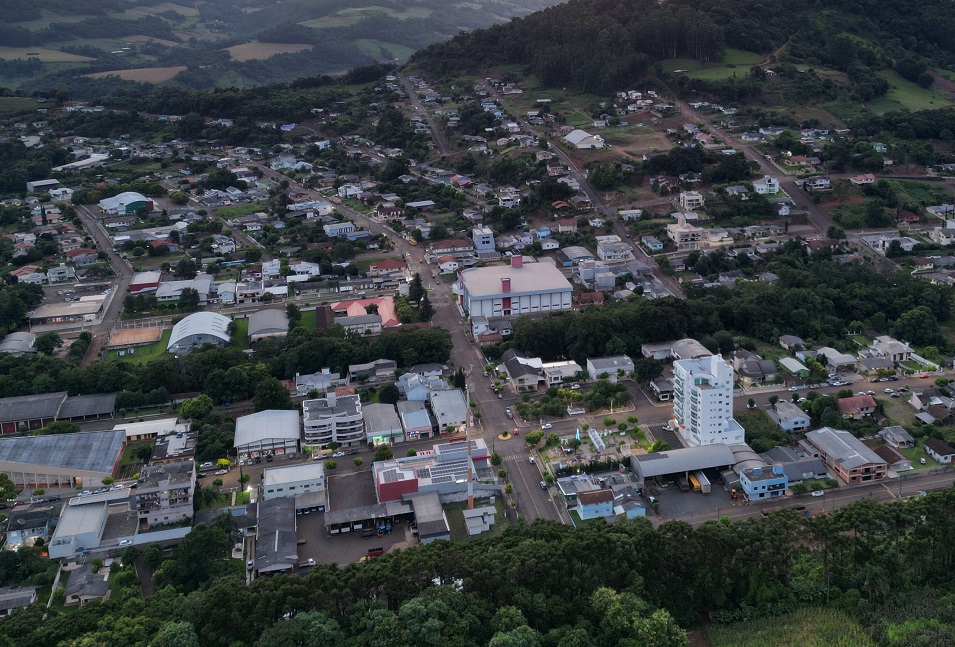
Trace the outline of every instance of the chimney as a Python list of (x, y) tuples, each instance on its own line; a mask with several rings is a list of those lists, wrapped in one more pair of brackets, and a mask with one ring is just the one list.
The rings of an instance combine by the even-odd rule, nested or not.
[(510, 293), (511, 283), (510, 278), (501, 278), (501, 286), (502, 292), (506, 294)]
[(523, 254), (516, 254), (511, 257), (511, 267), (516, 269), (517, 268), (521, 268), (523, 263)]

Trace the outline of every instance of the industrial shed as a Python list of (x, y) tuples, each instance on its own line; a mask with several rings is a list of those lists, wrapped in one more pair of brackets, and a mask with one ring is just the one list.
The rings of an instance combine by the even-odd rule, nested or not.
[(126, 443), (124, 430), (81, 432), (70, 434), (35, 436), (0, 439), (0, 472), (6, 473), (19, 489), (50, 488), (100, 487), (104, 478), (113, 477), (121, 459)]
[(97, 394), (81, 396), (68, 396), (65, 391), (52, 393), (18, 396), (0, 399), (0, 431), (4, 435), (37, 430), (56, 420), (83, 420), (113, 416), (117, 394)]
[(266, 410), (257, 413), (237, 418), (234, 439), (234, 445), (240, 458), (254, 458), (267, 453), (281, 454), (297, 451), (301, 435), (301, 423), (299, 411), (293, 410)]
[(266, 309), (251, 314), (248, 319), (248, 334), (251, 342), (255, 342), (261, 339), (272, 337), (278, 337), (287, 335), (289, 330), (289, 322), (288, 317), (283, 310), (275, 309)]
[(221, 314), (209, 312), (198, 312), (189, 315), (180, 321), (173, 327), (167, 347), (167, 352), (176, 354), (183, 353), (208, 343), (222, 347), (228, 344), (230, 340), (230, 335), (228, 330), (231, 319)]
[(721, 470), (732, 466), (737, 462), (733, 451), (727, 444), (713, 444), (703, 446), (652, 453), (631, 457), (631, 469), (639, 479), (644, 481), (660, 476), (683, 474), (694, 471), (716, 468)]

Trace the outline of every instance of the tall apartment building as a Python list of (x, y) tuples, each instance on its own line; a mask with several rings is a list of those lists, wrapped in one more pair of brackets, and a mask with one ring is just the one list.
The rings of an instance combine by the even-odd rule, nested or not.
[(342, 446), (357, 446), (365, 437), (365, 433), (362, 408), (358, 395), (337, 396), (331, 392), (325, 398), (303, 401), (304, 423), (304, 444), (320, 447), (324, 447), (335, 441)]
[(195, 463), (191, 460), (183, 462), (144, 466), (137, 487), (130, 496), (130, 506), (137, 514), (140, 521), (152, 526), (177, 523), (192, 518), (194, 489), (196, 478)]
[(726, 363), (720, 354), (704, 358), (680, 360), (673, 363), (674, 415), (681, 435), (692, 446), (716, 444), (738, 444), (744, 442), (744, 430), (733, 418), (733, 392), (734, 376), (732, 366)]

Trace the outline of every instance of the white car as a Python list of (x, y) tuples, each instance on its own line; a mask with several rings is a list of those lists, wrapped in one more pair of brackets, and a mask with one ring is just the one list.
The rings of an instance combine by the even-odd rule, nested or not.
[(339, 452), (334, 452), (332, 456), (334, 458), (338, 458), (346, 456), (346, 453), (343, 451), (337, 451)]
[(228, 474), (228, 470), (224, 469), (220, 469), (214, 473), (214, 475), (219, 476)]
[(884, 389), (884, 391), (885, 394), (891, 394), (894, 392), (893, 389), (889, 388)]
[(668, 431), (673, 431), (673, 429), (671, 425), (669, 424), (664, 424), (662, 427), (663, 430)]
[(132, 544), (132, 540), (130, 539), (124, 539), (119, 542), (120, 547), (133, 545)]
[(790, 386), (788, 390), (791, 392), (794, 392), (798, 390), (798, 387), (794, 386)]
[(581, 386), (578, 384), (573, 384), (571, 387), (572, 390), (577, 390), (581, 389)]
[(208, 469), (214, 467), (214, 464), (211, 462), (205, 462), (200, 465), (200, 469)]
[(813, 491), (811, 494), (812, 497), (820, 497), (824, 496), (824, 491), (822, 490), (816, 490), (818, 491)]
[(550, 423), (546, 423), (541, 426), (542, 430), (549, 430), (553, 428), (553, 425)]

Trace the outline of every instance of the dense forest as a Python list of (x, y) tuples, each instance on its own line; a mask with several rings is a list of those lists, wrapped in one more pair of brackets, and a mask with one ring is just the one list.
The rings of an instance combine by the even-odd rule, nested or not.
[[(434, 74), (452, 75), (490, 65), (519, 64), (549, 87), (569, 87), (601, 94), (621, 89), (640, 81), (657, 61), (675, 58), (690, 58), (706, 62), (721, 60), (727, 46), (770, 55), (777, 47), (787, 44), (783, 59), (828, 65), (847, 73), (852, 84), (871, 97), (886, 93), (885, 80), (874, 73), (881, 68), (897, 69), (902, 75), (917, 81), (929, 63), (945, 66), (955, 65), (955, 42), (950, 38), (955, 22), (955, 10), (950, 4), (933, 0), (906, 2), (839, 0), (822, 4), (802, 0), (783, 3), (766, 0), (601, 0), (574, 0), (504, 24), (461, 35), (418, 52), (411, 61)], [(733, 79), (727, 83), (747, 83)]]
[[(464, 543), (438, 542), (344, 567), (320, 564), (304, 577), (290, 575), (257, 579), (251, 587), (241, 585), (241, 563), (225, 560), (237, 534), (228, 517), (197, 528), (166, 559), (158, 549), (128, 549), (112, 569), (113, 596), (64, 613), (34, 605), (0, 622), (0, 645), (153, 647), (205, 645), (227, 647), (357, 646), (394, 647), (433, 645), (513, 647), (681, 647), (688, 644), (685, 630), (709, 622), (718, 624), (757, 618), (772, 624), (773, 617), (800, 607), (822, 614), (826, 608), (841, 610), (861, 624), (877, 644), (893, 647), (955, 644), (955, 610), (949, 566), (955, 558), (955, 491), (947, 491), (885, 506), (866, 500), (823, 516), (806, 517), (787, 509), (764, 519), (734, 522), (726, 518), (697, 527), (674, 521), (655, 527), (643, 519), (608, 525), (598, 520), (574, 529), (549, 522), (511, 526), (502, 535)], [(0, 580), (50, 584), (52, 576), (27, 549), (0, 559)], [(155, 569), (156, 594), (143, 601), (131, 564), (139, 560), (139, 569)]]

